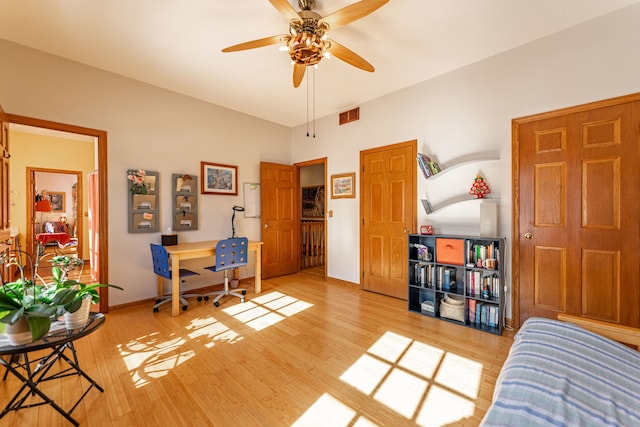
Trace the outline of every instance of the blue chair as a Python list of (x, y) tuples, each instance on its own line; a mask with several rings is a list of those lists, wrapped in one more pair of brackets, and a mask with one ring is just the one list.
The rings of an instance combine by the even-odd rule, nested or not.
[(206, 301), (210, 295), (217, 295), (213, 302), (214, 307), (219, 307), (219, 301), (223, 296), (230, 295), (239, 297), (242, 304), (244, 301), (244, 297), (246, 290), (242, 289), (240, 294), (229, 290), (229, 271), (247, 265), (248, 243), (248, 238), (231, 238), (219, 241), (216, 246), (216, 265), (204, 268), (213, 272), (224, 271), (224, 290), (211, 292), (204, 296)]
[[(150, 245), (153, 263), (153, 269), (155, 274), (164, 278), (171, 280), (172, 278), (172, 272), (169, 267), (169, 257), (165, 248), (161, 245), (151, 243)], [(180, 301), (182, 304), (182, 309), (183, 311), (187, 310), (189, 304), (186, 299), (190, 297), (197, 297), (198, 301), (201, 301), (203, 296), (200, 294), (190, 294), (180, 293)], [(172, 301), (172, 296), (169, 294), (155, 300), (156, 303), (153, 308), (153, 312), (158, 312), (159, 306)], [(179, 273), (179, 277), (182, 283), (186, 282), (183, 278), (195, 275), (199, 275), (199, 273), (184, 268), (180, 268)]]

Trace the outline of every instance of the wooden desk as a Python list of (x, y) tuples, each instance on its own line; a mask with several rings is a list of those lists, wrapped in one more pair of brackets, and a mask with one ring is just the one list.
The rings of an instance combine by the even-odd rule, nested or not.
[[(172, 272), (178, 272), (180, 267), (180, 261), (188, 259), (208, 257), (215, 257), (218, 240), (184, 243), (171, 246), (165, 246), (170, 258), (171, 268)], [(254, 241), (248, 241), (248, 252), (255, 252), (255, 294), (261, 293), (261, 250), (262, 242)], [(172, 274), (172, 316), (178, 316), (180, 312), (179, 293), (180, 295), (180, 279), (178, 274)], [(160, 298), (163, 294), (163, 280), (165, 279), (158, 275), (158, 295)]]

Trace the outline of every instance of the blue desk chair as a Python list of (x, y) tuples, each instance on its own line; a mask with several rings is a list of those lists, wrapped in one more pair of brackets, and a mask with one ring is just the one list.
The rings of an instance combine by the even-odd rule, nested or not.
[[(169, 257), (165, 248), (160, 245), (151, 243), (150, 245), (153, 263), (153, 269), (155, 274), (164, 278), (171, 280), (172, 278), (172, 272), (169, 267)], [(197, 297), (198, 301), (202, 300), (203, 295), (199, 294), (192, 294), (180, 293), (180, 303), (181, 301), (183, 311), (187, 310), (189, 304), (186, 299), (190, 297)], [(172, 296), (169, 294), (155, 300), (156, 303), (153, 308), (153, 312), (158, 312), (159, 306), (172, 301)], [(180, 268), (179, 273), (179, 277), (182, 283), (186, 282), (183, 278), (195, 275), (199, 275), (199, 273), (184, 268)]]
[(219, 301), (223, 296), (230, 295), (239, 297), (242, 304), (244, 301), (244, 297), (246, 290), (242, 289), (240, 293), (229, 290), (229, 270), (235, 269), (247, 265), (248, 243), (248, 238), (231, 238), (219, 241), (216, 246), (216, 265), (204, 268), (213, 272), (224, 271), (224, 290), (211, 292), (204, 296), (206, 301), (210, 295), (217, 295), (212, 304), (217, 308), (219, 305)]

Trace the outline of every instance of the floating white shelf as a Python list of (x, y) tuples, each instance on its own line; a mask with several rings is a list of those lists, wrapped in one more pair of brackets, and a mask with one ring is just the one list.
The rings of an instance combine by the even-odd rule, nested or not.
[(495, 203), (499, 202), (499, 199), (477, 198), (472, 198), (468, 195), (460, 195), (458, 196), (452, 197), (441, 202), (436, 204), (432, 204), (426, 199), (422, 199), (421, 201), (427, 215), (434, 214), (440, 211), (453, 205), (464, 203), (473, 203), (486, 202)]

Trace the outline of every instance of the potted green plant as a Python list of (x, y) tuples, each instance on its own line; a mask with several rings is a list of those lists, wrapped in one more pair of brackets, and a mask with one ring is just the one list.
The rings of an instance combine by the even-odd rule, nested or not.
[(52, 268), (52, 277), (53, 281), (48, 286), (48, 292), (52, 302), (56, 307), (59, 315), (64, 315), (67, 328), (72, 329), (83, 326), (87, 323), (91, 304), (100, 302), (99, 287), (109, 287), (121, 290), (124, 288), (116, 285), (96, 283), (88, 285), (68, 278), (68, 269), (71, 264), (69, 261), (70, 257), (64, 256), (54, 257), (54, 265)]
[(34, 281), (26, 279), (21, 275), (20, 279), (9, 283), (3, 283), (0, 289), (0, 321), (3, 330), (12, 344), (17, 345), (25, 344), (40, 339), (49, 331), (51, 324), (51, 317), (55, 315), (58, 308), (45, 290), (44, 285), (37, 285)]

